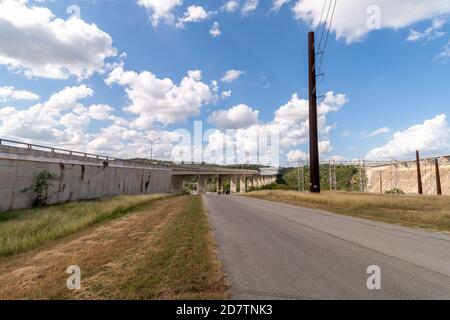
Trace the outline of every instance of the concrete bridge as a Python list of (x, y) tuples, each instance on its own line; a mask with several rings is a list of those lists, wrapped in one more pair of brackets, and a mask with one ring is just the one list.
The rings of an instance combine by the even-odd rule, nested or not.
[(244, 192), (252, 188), (262, 187), (275, 181), (275, 176), (261, 175), (259, 171), (234, 169), (210, 166), (194, 165), (164, 165), (156, 163), (120, 159), (49, 147), (30, 144), (8, 140), (0, 139), (0, 212), (15, 209), (21, 209), (30, 207), (35, 197), (33, 193), (33, 186), (40, 173), (47, 171), (53, 174), (56, 178), (51, 182), (47, 191), (48, 197), (47, 204), (53, 204), (74, 201), (96, 199), (120, 195), (129, 195), (159, 193), (182, 193), (186, 182), (196, 184), (195, 192), (206, 193), (208, 184), (214, 183), (214, 192), (224, 195), (224, 182), (229, 181), (231, 193)]
[(251, 189), (258, 188), (274, 183), (276, 180), (276, 176), (267, 176), (261, 175), (259, 171), (238, 169), (198, 167), (199, 168), (179, 167), (174, 167), (172, 170), (172, 192), (177, 193), (183, 192), (185, 183), (187, 181), (196, 181), (197, 189), (196, 187), (198, 193), (204, 194), (208, 192), (207, 185), (215, 184), (215, 193), (220, 194), (225, 194), (224, 186), (225, 182), (229, 180), (230, 189), (230, 193), (244, 193)]

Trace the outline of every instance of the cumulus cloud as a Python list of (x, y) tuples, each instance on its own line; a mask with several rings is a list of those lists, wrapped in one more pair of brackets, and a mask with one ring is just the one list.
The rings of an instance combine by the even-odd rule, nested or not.
[(288, 163), (292, 164), (296, 164), (300, 161), (304, 161), (307, 159), (307, 155), (304, 151), (300, 150), (291, 150), (287, 155), (287, 157)]
[(214, 124), (217, 128), (222, 129), (236, 129), (247, 128), (258, 123), (259, 111), (254, 110), (250, 107), (244, 104), (240, 104), (231, 108), (227, 110), (220, 110), (213, 112), (209, 119), (210, 122)]
[(13, 87), (9, 86), (5, 87), (0, 87), (0, 102), (12, 101), (23, 100), (28, 100), (30, 101), (39, 99), (39, 96), (36, 94), (28, 91), (22, 90), (17, 90)]
[(228, 98), (232, 96), (232, 91), (230, 90), (226, 91), (223, 91), (221, 94), (222, 99), (224, 99)]
[[(309, 136), (309, 101), (306, 99), (302, 99), (295, 93), (289, 102), (279, 108), (275, 113), (274, 123), (278, 125), (280, 129), (280, 146), (286, 150), (308, 142)], [(327, 123), (327, 117), (329, 113), (338, 112), (349, 101), (346, 95), (342, 94), (336, 94), (331, 91), (326, 94), (323, 102), (318, 105), (318, 124), (320, 144), (320, 153), (326, 153), (331, 152), (332, 148), (329, 136), (333, 126)]]
[(67, 79), (71, 74), (81, 79), (90, 77), (93, 73), (102, 71), (105, 66), (105, 59), (116, 55), (116, 51), (113, 47), (111, 37), (94, 24), (89, 24), (74, 16), (66, 20), (56, 18), (52, 12), (47, 8), (29, 5), (27, 1), (9, 0), (2, 0), (0, 4), (0, 64), (6, 66), (12, 70), (23, 72), (29, 77), (42, 77), (56, 79)]
[[(239, 150), (237, 162), (242, 163), (250, 162), (271, 165), (274, 154), (279, 155), (279, 150), (283, 154), (288, 154), (293, 150), (298, 150), (299, 146), (307, 144), (309, 136), (309, 102), (305, 99), (300, 99), (298, 95), (294, 94), (291, 99), (284, 105), (279, 107), (275, 113), (272, 121), (265, 123), (261, 123), (257, 122), (257, 116), (255, 111), (250, 107), (240, 107), (249, 115), (245, 118), (236, 116), (236, 123), (245, 119), (252, 119), (253, 125), (247, 123), (244, 127), (234, 126), (239, 129), (231, 131), (235, 134), (231, 135), (221, 130), (217, 130), (207, 139), (208, 143), (205, 152), (206, 156), (212, 154), (216, 156), (215, 161), (226, 161), (226, 163), (234, 163), (232, 159), (225, 159), (218, 160), (217, 155), (221, 155), (224, 149), (231, 150)], [(324, 101), (319, 105), (319, 135), (320, 141), (319, 148), (321, 153), (326, 154), (333, 150), (329, 136), (332, 126), (327, 124), (327, 117), (329, 113), (338, 111), (348, 102), (348, 98), (342, 94), (336, 94), (332, 92), (328, 92)], [(213, 117), (228, 122), (230, 117), (228, 110), (222, 110)], [(273, 135), (275, 135), (274, 139), (277, 139), (278, 143), (276, 147), (272, 145), (268, 147), (265, 142)], [(216, 125), (220, 127), (232, 129), (235, 122)], [(235, 115), (240, 114), (236, 111)]]
[(106, 83), (109, 85), (118, 84), (126, 87), (125, 91), (131, 103), (124, 110), (138, 116), (134, 123), (137, 127), (144, 128), (149, 128), (156, 122), (162, 123), (166, 125), (182, 122), (186, 120), (190, 117), (200, 115), (201, 107), (214, 101), (216, 97), (215, 89), (201, 81), (202, 76), (201, 71), (189, 71), (187, 76), (182, 79), (179, 85), (175, 84), (170, 78), (158, 79), (153, 73), (146, 71), (139, 73), (132, 71), (124, 71), (123, 65), (119, 65), (107, 76)]
[(180, 28), (184, 27), (186, 23), (190, 23), (203, 21), (209, 19), (212, 13), (206, 11), (203, 7), (199, 6), (191, 5), (193, 6), (189, 6), (184, 14), (184, 17), (180, 18), (176, 26)]
[(245, 0), (241, 10), (242, 14), (245, 15), (249, 14), (255, 11), (257, 8), (259, 4), (259, 0)]
[(447, 153), (450, 147), (450, 128), (447, 122), (446, 115), (442, 114), (432, 119), (427, 120), (422, 124), (414, 125), (406, 130), (395, 133), (390, 141), (383, 146), (372, 150), (368, 153), (367, 158), (373, 160), (382, 160), (394, 158), (401, 159), (407, 157), (413, 157), (416, 150), (420, 150), (423, 154), (438, 153)]
[(7, 107), (0, 109), (0, 135), (2, 136), (20, 140), (25, 139), (34, 142), (41, 142), (50, 143), (55, 146), (74, 146), (79, 147), (85, 145), (89, 137), (87, 132), (87, 128), (91, 119), (106, 119), (111, 117), (112, 108), (104, 105), (102, 106), (94, 105), (87, 107), (80, 103), (81, 100), (91, 97), (93, 93), (92, 89), (84, 85), (73, 87), (67, 87), (60, 91), (53, 94), (46, 102), (37, 104), (25, 109), (20, 110), (13, 107)]
[(239, 1), (235, 0), (229, 0), (223, 5), (222, 10), (223, 10), (227, 12), (235, 12), (239, 7)]
[(218, 22), (214, 22), (209, 32), (211, 36), (215, 38), (216, 37), (220, 36), (221, 34), (220, 26)]
[(233, 82), (243, 75), (245, 72), (240, 70), (230, 69), (232, 70), (228, 70), (221, 79), (222, 82), (231, 83)]
[[(376, 18), (378, 13), (380, 14), (380, 28), (397, 29), (404, 28), (412, 25), (418, 22), (435, 18), (437, 16), (450, 13), (450, 2), (447, 0), (406, 0), (402, 1), (382, 0), (359, 0), (357, 1), (338, 1), (334, 18), (332, 29), (338, 39), (344, 39), (348, 43), (361, 40), (373, 29), (371, 22), (373, 18)], [(302, 20), (314, 28), (319, 25), (322, 13), (323, 2), (315, 0), (298, 0), (293, 9), (296, 19)]]
[(151, 23), (155, 28), (162, 20), (170, 24), (174, 22), (175, 18), (173, 12), (175, 8), (183, 4), (183, 0), (138, 0), (137, 3), (148, 10), (150, 14)]

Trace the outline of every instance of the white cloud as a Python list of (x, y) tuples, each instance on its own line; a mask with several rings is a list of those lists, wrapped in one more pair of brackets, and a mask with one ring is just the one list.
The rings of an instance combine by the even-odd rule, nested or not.
[(247, 128), (258, 123), (259, 111), (255, 111), (250, 107), (244, 104), (240, 104), (231, 108), (228, 110), (220, 110), (213, 112), (209, 119), (210, 122), (220, 129), (238, 129)]
[(439, 38), (446, 34), (442, 30), (446, 22), (447, 18), (445, 17), (437, 17), (432, 20), (432, 25), (423, 31), (410, 30), (410, 33), (407, 39), (407, 41), (413, 42), (422, 41), (429, 41), (438, 38)]
[(93, 73), (102, 71), (105, 66), (105, 59), (116, 55), (116, 51), (112, 46), (112, 40), (110, 36), (101, 30), (94, 24), (89, 24), (75, 17), (64, 20), (55, 17), (49, 9), (43, 7), (29, 6), (26, 0), (1, 0), (0, 5), (0, 64), (5, 65), (12, 70), (23, 72), (29, 77), (42, 77), (56, 79), (67, 79), (71, 74), (81, 79), (90, 77)]
[(183, 0), (137, 0), (138, 5), (145, 7), (150, 12), (151, 16), (151, 23), (155, 28), (162, 20), (170, 24), (174, 22), (174, 14), (173, 12), (175, 8), (183, 4)]
[(93, 96), (93, 90), (85, 85), (81, 85), (76, 87), (68, 87), (52, 95), (49, 99), (45, 104), (46, 108), (58, 111), (63, 110), (75, 109), (79, 100), (89, 97)]
[(239, 7), (239, 1), (235, 0), (229, 0), (223, 5), (222, 10), (223, 10), (227, 12), (235, 12)]
[(436, 60), (440, 60), (444, 63), (447, 63), (450, 58), (450, 40), (444, 47), (440, 54), (436, 57)]
[(200, 115), (201, 107), (212, 102), (217, 98), (213, 88), (211, 88), (201, 81), (201, 71), (189, 71), (187, 76), (182, 79), (179, 85), (175, 84), (170, 78), (158, 79), (153, 73), (146, 71), (139, 73), (124, 70), (122, 65), (115, 68), (108, 76), (106, 80), (107, 85), (111, 85), (116, 83), (126, 87), (126, 92), (130, 101), (130, 105), (125, 108), (126, 111), (139, 116), (134, 122), (135, 126), (141, 128), (150, 128), (156, 121), (165, 124), (170, 124), (182, 122), (193, 116)]
[(185, 23), (190, 23), (203, 21), (209, 19), (212, 13), (206, 12), (206, 11), (203, 7), (199, 6), (191, 5), (193, 6), (189, 6), (184, 14), (184, 17), (180, 18), (176, 26), (180, 28), (184, 27)]
[[(332, 31), (336, 33), (336, 37), (345, 39), (348, 43), (361, 40), (372, 30), (369, 23), (374, 14), (377, 10), (371, 11), (375, 8), (379, 8), (381, 17), (380, 27), (396, 30), (410, 26), (418, 22), (431, 19), (437, 16), (450, 13), (450, 2), (447, 0), (405, 0), (401, 1), (383, 0), (359, 0), (357, 1), (338, 1), (332, 27)], [(314, 28), (318, 26), (322, 14), (323, 2), (315, 0), (298, 0), (293, 9), (296, 18), (300, 20), (304, 21)]]
[(228, 70), (225, 74), (221, 79), (222, 82), (231, 83), (238, 79), (238, 78), (244, 74), (245, 74), (245, 72), (240, 70), (236, 70), (232, 69), (233, 70)]
[(449, 127), (446, 119), (446, 115), (442, 114), (437, 116), (433, 119), (427, 120), (422, 124), (416, 125), (409, 128), (407, 130), (395, 133), (393, 137), (386, 145), (372, 150), (368, 153), (367, 158), (374, 160), (381, 160), (393, 158), (401, 159), (407, 157), (413, 157), (416, 150), (420, 150), (423, 154), (436, 153), (448, 153), (450, 146), (450, 127)]
[(212, 37), (217, 37), (221, 35), (221, 33), (220, 26), (218, 22), (214, 22), (212, 27), (211, 28), (209, 32)]
[(307, 159), (307, 155), (304, 151), (300, 150), (291, 150), (287, 155), (287, 157), (288, 163), (297, 165), (299, 161), (304, 161)]
[(331, 142), (329, 140), (319, 141), (319, 150), (320, 154), (326, 154), (332, 151), (333, 149), (332, 145), (331, 147)]
[(93, 91), (84, 85), (74, 87), (68, 87), (52, 95), (46, 102), (37, 104), (23, 110), (19, 110), (13, 107), (7, 107), (0, 109), (0, 135), (6, 137), (18, 140), (29, 140), (36, 143), (44, 142), (49, 143), (54, 146), (73, 146), (80, 148), (85, 145), (90, 136), (87, 132), (87, 128), (91, 119), (105, 119), (109, 118), (113, 108), (106, 106), (94, 106), (86, 107), (79, 101), (93, 96)]
[(31, 92), (23, 90), (17, 90), (13, 87), (9, 86), (7, 87), (0, 87), (0, 102), (12, 101), (23, 100), (28, 100), (30, 101), (39, 99), (39, 96)]
[[(274, 123), (280, 126), (281, 138), (280, 142), (283, 148), (287, 148), (306, 143), (309, 137), (309, 101), (306, 99), (300, 99), (298, 95), (294, 94), (289, 102), (279, 108), (275, 113)], [(325, 99), (318, 107), (318, 117), (319, 137), (321, 141), (328, 141), (330, 132), (333, 127), (327, 124), (327, 115), (332, 112), (337, 112), (349, 101), (345, 94), (336, 94), (330, 91), (325, 95)], [(322, 150), (324, 153), (332, 150), (327, 150), (326, 145), (322, 144)]]
[(271, 10), (274, 11), (279, 11), (284, 5), (289, 3), (292, 0), (273, 0), (272, 6)]
[(228, 98), (232, 96), (232, 91), (230, 90), (226, 91), (223, 91), (221, 95), (222, 99), (224, 99)]
[(242, 14), (245, 15), (249, 14), (256, 10), (259, 4), (259, 0), (245, 0), (241, 10)]
[(88, 116), (92, 119), (102, 121), (109, 120), (111, 119), (111, 115), (113, 111), (113, 108), (107, 105), (103, 104), (98, 104), (96, 105), (91, 105), (88, 109)]
[(386, 127), (383, 127), (368, 133), (364, 133), (361, 135), (365, 138), (370, 138), (378, 136), (382, 134), (386, 134), (390, 132), (391, 131), (390, 129)]
[[(234, 163), (234, 159), (227, 159), (220, 158), (224, 148), (233, 150), (235, 146), (239, 153), (240, 157), (237, 162), (242, 163), (248, 162), (253, 163), (257, 162), (270, 165), (273, 152), (278, 154), (278, 150), (273, 148), (266, 149), (257, 143), (259, 139), (270, 136), (274, 133), (279, 133), (279, 147), (280, 153), (285, 155), (294, 150), (299, 150), (299, 146), (307, 144), (309, 136), (309, 128), (308, 113), (309, 105), (308, 100), (300, 99), (295, 93), (289, 102), (279, 108), (275, 113), (274, 120), (270, 122), (257, 124), (257, 118), (253, 113), (253, 120), (255, 124), (237, 129), (234, 134), (235, 138), (222, 131), (216, 130), (207, 139), (208, 143), (205, 152), (205, 159), (212, 159), (217, 162), (222, 163), (226, 160), (226, 163)], [(320, 106), (319, 124), (320, 152), (324, 154), (332, 151), (332, 147), (329, 135), (332, 126), (327, 125), (327, 115), (331, 112), (336, 112), (349, 101), (346, 96), (329, 92), (326, 99)], [(226, 111), (216, 115), (216, 118), (222, 119), (226, 122), (229, 118)], [(232, 124), (226, 123), (218, 126), (233, 128)], [(254, 112), (252, 108), (248, 107), (246, 112), (250, 114), (246, 119), (251, 118), (250, 110)], [(236, 122), (240, 121), (243, 117), (236, 117)], [(245, 154), (249, 154), (249, 158), (243, 158)], [(257, 157), (258, 152), (261, 155)]]

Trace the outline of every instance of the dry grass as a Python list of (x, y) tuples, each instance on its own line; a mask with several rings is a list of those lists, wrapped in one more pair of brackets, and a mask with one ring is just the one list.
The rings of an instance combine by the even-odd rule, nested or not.
[(117, 218), (137, 209), (142, 206), (166, 196), (167, 195), (144, 195), (140, 196), (123, 196), (107, 199), (95, 201), (77, 202), (34, 209), (20, 210), (3, 213), (0, 213), (0, 257), (13, 255), (19, 253), (32, 249), (49, 242), (77, 232), (85, 228), (101, 222)]
[(228, 297), (228, 289), (221, 266), (216, 253), (214, 243), (201, 198), (201, 196), (192, 197), (180, 213), (173, 216), (163, 229), (160, 237), (156, 244), (157, 248), (144, 258), (136, 269), (132, 279), (123, 284), (123, 289), (126, 293), (124, 297), (128, 299), (223, 299)]
[(441, 231), (450, 232), (450, 197), (446, 196), (420, 196), (380, 195), (349, 193), (335, 193), (325, 192), (319, 195), (315, 195), (308, 193), (301, 193), (293, 191), (263, 191), (250, 193), (247, 196), (263, 199), (306, 207), (311, 208), (322, 209), (341, 214), (391, 223), (410, 227), (430, 229)]
[[(221, 266), (214, 251), (214, 247), (200, 197), (173, 197), (151, 202), (135, 211), (118, 219), (90, 228), (31, 251), (9, 257), (0, 258), (0, 299), (176, 299), (180, 298), (207, 299), (227, 297), (227, 288)], [(70, 265), (79, 265), (82, 273), (82, 289), (78, 291), (71, 291), (66, 288), (66, 268)]]

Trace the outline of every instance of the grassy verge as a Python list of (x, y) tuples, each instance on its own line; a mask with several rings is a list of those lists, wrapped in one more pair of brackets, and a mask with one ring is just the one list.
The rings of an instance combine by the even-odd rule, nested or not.
[(326, 192), (320, 195), (315, 195), (307, 193), (301, 193), (293, 191), (262, 191), (247, 194), (247, 196), (306, 207), (308, 208), (321, 209), (336, 213), (391, 223), (410, 227), (430, 229), (441, 231), (450, 232), (450, 197), (445, 196), (441, 197), (433, 196), (412, 196), (378, 195), (347, 193), (332, 193)]
[(228, 296), (228, 292), (221, 266), (216, 254), (214, 244), (207, 219), (200, 196), (190, 197), (188, 202), (181, 212), (173, 216), (163, 229), (156, 245), (157, 249), (146, 256), (135, 270), (132, 279), (123, 284), (126, 299), (223, 299)]
[(21, 210), (3, 213), (0, 213), (0, 257), (14, 255), (37, 247), (50, 241), (72, 234), (95, 224), (120, 217), (147, 204), (152, 201), (162, 198), (165, 195), (144, 195), (140, 196), (123, 196), (110, 199), (95, 201), (78, 202), (33, 209)]
[[(221, 265), (217, 257), (214, 243), (200, 197), (178, 196), (148, 202), (129, 214), (81, 231), (30, 251), (8, 257), (0, 258), (0, 299), (176, 299), (220, 299), (228, 297), (228, 291)], [(68, 290), (66, 284), (67, 277), (66, 268), (71, 265), (78, 265), (81, 271), (81, 290)], [(118, 199), (109, 199), (108, 203)]]

